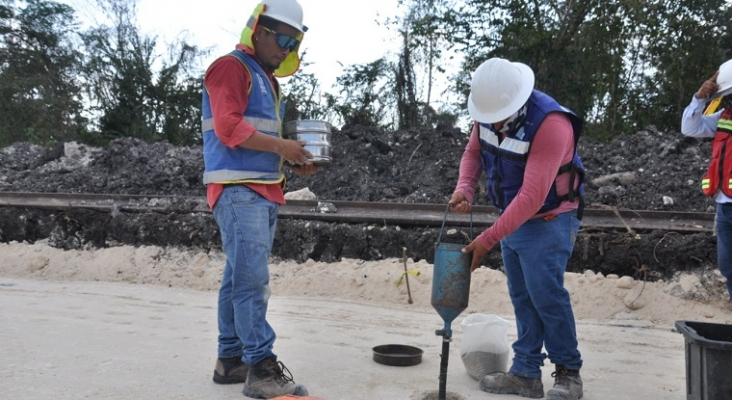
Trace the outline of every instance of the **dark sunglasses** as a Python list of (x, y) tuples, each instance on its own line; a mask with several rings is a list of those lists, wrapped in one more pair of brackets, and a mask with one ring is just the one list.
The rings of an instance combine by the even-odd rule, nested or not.
[(279, 33), (272, 30), (266, 27), (262, 26), (265, 31), (270, 33), (276, 36), (276, 41), (279, 47), (284, 50), (293, 51), (298, 44), (299, 44), (299, 40), (288, 35)]

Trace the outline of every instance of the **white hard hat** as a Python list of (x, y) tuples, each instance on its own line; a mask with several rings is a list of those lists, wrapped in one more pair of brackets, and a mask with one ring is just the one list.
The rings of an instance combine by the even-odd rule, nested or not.
[(729, 95), (727, 94), (732, 94), (732, 59), (722, 64), (719, 68), (719, 73), (717, 77), (716, 82), (719, 86), (719, 90), (713, 95), (714, 98)]
[(529, 98), (533, 90), (535, 79), (533, 71), (527, 65), (498, 58), (492, 58), (482, 63), (474, 72), (471, 85), (471, 92), (468, 99), (468, 111), (474, 120), (485, 123), (494, 123), (502, 121), (509, 117), (523, 106)]
[(268, 17), (291, 26), (301, 32), (305, 32), (307, 29), (303, 24), (303, 11), (301, 5), (295, 0), (261, 0), (265, 7), (261, 15)]

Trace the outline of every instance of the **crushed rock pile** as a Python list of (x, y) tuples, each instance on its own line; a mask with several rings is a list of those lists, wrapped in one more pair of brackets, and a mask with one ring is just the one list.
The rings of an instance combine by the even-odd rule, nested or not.
[[(367, 127), (355, 126), (332, 131), (333, 162), (316, 175), (303, 177), (288, 173), (287, 192), (308, 189), (320, 200), (419, 203), (445, 203), (451, 194), (457, 179), (460, 159), (468, 136), (458, 129), (386, 132)], [(176, 147), (166, 143), (146, 143), (130, 137), (112, 141), (107, 148), (95, 148), (71, 142), (44, 147), (27, 143), (17, 143), (0, 150), (0, 191), (205, 196), (205, 188), (201, 180), (203, 165), (200, 146)], [(632, 135), (620, 136), (608, 144), (580, 140), (580, 154), (587, 168), (586, 202), (588, 206), (635, 210), (714, 212), (714, 202), (700, 193), (699, 182), (706, 168), (710, 151), (710, 141), (686, 138), (677, 132), (662, 132), (650, 127)], [(55, 211), (1, 207), (0, 212), (0, 241), (47, 241), (60, 248), (106, 247), (122, 244), (219, 248), (218, 230), (210, 213), (108, 213), (86, 210)], [(569, 271), (580, 272), (589, 269), (606, 274), (637, 275), (644, 266), (648, 279), (662, 279), (680, 271), (696, 270), (713, 271), (716, 258), (716, 246), (711, 232), (685, 235), (656, 231), (630, 235), (626, 232), (583, 231), (569, 266)], [(274, 256), (296, 260), (337, 261), (344, 257), (371, 260), (402, 256), (405, 246), (411, 258), (431, 260), (436, 236), (436, 229), (419, 227), (388, 227), (280, 219), (275, 240)], [(500, 252), (492, 251), (486, 263), (491, 267), (500, 268)], [(481, 195), (475, 203), (488, 204)]]

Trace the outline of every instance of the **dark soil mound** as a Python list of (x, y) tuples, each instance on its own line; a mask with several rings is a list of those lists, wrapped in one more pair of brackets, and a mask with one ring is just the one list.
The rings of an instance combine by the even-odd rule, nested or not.
[[(454, 130), (384, 132), (370, 128), (356, 126), (333, 131), (333, 163), (314, 176), (304, 178), (288, 173), (288, 192), (308, 187), (321, 200), (417, 203), (446, 203), (457, 181), (460, 157), (467, 142), (466, 133)], [(201, 181), (203, 167), (200, 147), (175, 147), (165, 143), (149, 144), (130, 138), (113, 141), (107, 149), (92, 148), (74, 143), (59, 143), (47, 148), (21, 142), (0, 151), (0, 192), (57, 192), (205, 196), (205, 189)], [(706, 168), (710, 142), (686, 138), (675, 132), (660, 132), (650, 128), (632, 135), (619, 137), (609, 144), (580, 142), (580, 153), (587, 168), (587, 203), (589, 207), (614, 207), (620, 209), (713, 212), (714, 202), (700, 193), (699, 180)], [(0, 211), (0, 241), (32, 241), (48, 239), (52, 245), (64, 248), (102, 247), (122, 244), (189, 246), (214, 249), (219, 246), (218, 230), (210, 213), (178, 211), (169, 213), (109, 213), (78, 209), (65, 212), (2, 207)], [(715, 267), (716, 245), (711, 232), (685, 235), (659, 231), (629, 233), (583, 229), (569, 267), (574, 273), (589, 269), (608, 274), (632, 275), (643, 269), (650, 279), (667, 277), (677, 271)], [(287, 259), (333, 261), (344, 257), (370, 260), (402, 256), (405, 246), (410, 257), (431, 261), (437, 229), (408, 226), (392, 227), (279, 219), (274, 255)], [(500, 252), (494, 248), (485, 263), (500, 268)], [(487, 204), (481, 195), (475, 203)]]

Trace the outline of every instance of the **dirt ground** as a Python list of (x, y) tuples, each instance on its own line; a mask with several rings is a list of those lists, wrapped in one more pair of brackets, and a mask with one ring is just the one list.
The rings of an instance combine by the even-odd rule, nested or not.
[[(224, 258), (220, 252), (150, 246), (119, 246), (102, 249), (61, 250), (41, 241), (34, 244), (14, 243), (0, 244), (0, 343), (0, 382), (0, 398), (30, 400), (95, 398), (121, 400), (146, 399), (241, 399), (241, 385), (219, 386), (210, 381), (215, 358), (217, 290)], [(311, 395), (330, 400), (437, 400), (442, 339), (434, 333), (445, 325), (431, 305), (432, 265), (424, 261), (389, 259), (374, 261), (346, 259), (335, 263), (272, 260), (271, 270), (273, 294), (268, 318), (278, 334), (275, 351), (299, 383), (307, 385)], [(721, 301), (700, 301), (684, 299), (707, 291), (694, 274), (681, 274), (677, 280), (665, 282), (641, 282), (628, 277), (606, 276), (588, 271), (583, 274), (567, 273), (566, 280), (577, 318), (579, 343), (584, 362), (585, 400), (681, 400), (686, 399), (685, 336), (674, 329), (676, 321), (698, 321), (722, 324), (732, 324), (732, 314)], [(515, 340), (515, 327), (504, 274), (484, 267), (472, 274), (469, 307), (452, 322), (453, 338), (450, 349), (446, 387), (449, 400), (515, 398), (481, 392), (461, 360), (462, 320), (471, 313), (495, 314), (509, 321), (507, 341)], [(373, 361), (373, 347), (384, 344), (405, 344), (423, 349), (422, 363), (408, 367), (386, 366)], [(552, 386), (552, 364), (542, 367), (545, 390)], [(409, 272), (409, 291), (401, 278), (405, 267)]]

